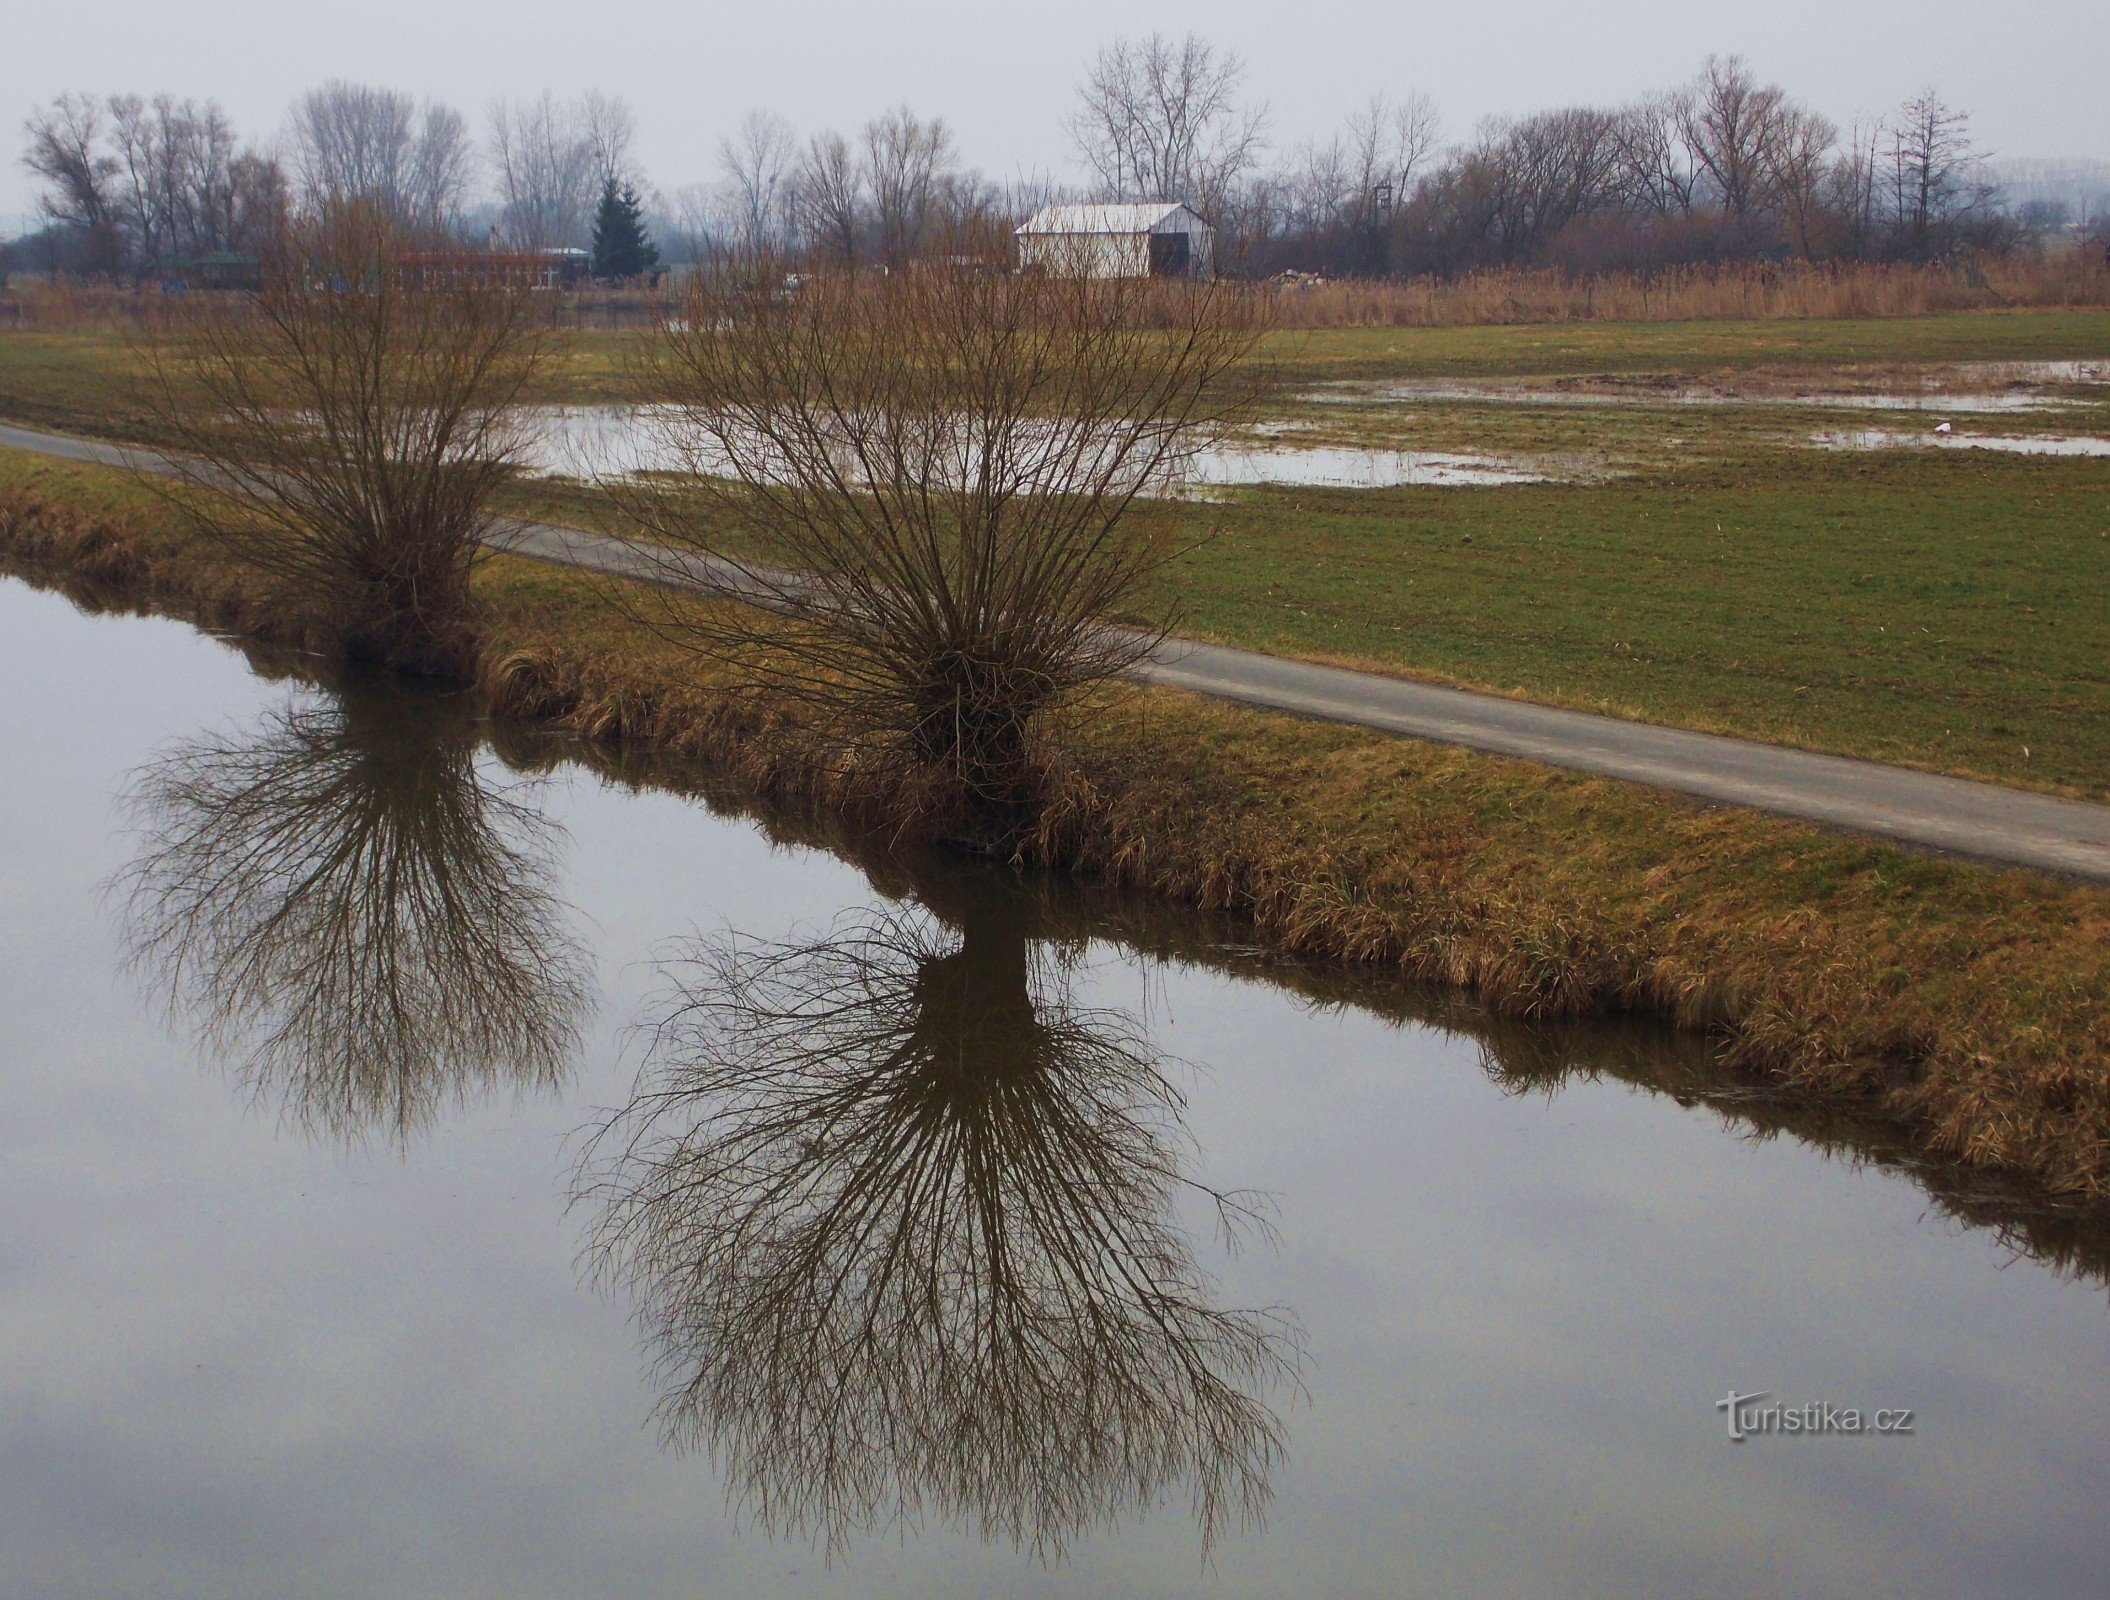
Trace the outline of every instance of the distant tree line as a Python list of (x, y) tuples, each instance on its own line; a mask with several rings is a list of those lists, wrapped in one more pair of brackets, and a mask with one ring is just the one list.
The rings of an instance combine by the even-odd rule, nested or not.
[(43, 230), (14, 248), (17, 265), (123, 279), (168, 276), (215, 252), (255, 255), (291, 208), (313, 213), (334, 203), (360, 201), (413, 235), (520, 250), (592, 247), (600, 201), (612, 190), (629, 201), (612, 214), (637, 235), (602, 253), (604, 262), (656, 266), (629, 162), (635, 119), (623, 100), (593, 91), (567, 102), (552, 95), (493, 104), (481, 146), (458, 109), (391, 90), (334, 80), (298, 98), (275, 145), (242, 144), (219, 104), (161, 97), (64, 95), (30, 113), (23, 162), (39, 183)]
[(1222, 229), (1218, 255), (1258, 272), (1293, 270), (1364, 277), (1446, 275), (1495, 267), (1554, 266), (1585, 272), (1752, 259), (1933, 259), (1963, 247), (2009, 249), (2043, 218), (2012, 215), (1970, 135), (1968, 115), (1928, 88), (1874, 125), (1843, 130), (1735, 57), (1710, 57), (1691, 83), (1620, 107), (1572, 107), (1482, 122), (1465, 141), (1444, 146), (1435, 105), (1421, 94), (1370, 100), (1331, 138), (1306, 142), (1266, 165), (1266, 109), (1241, 99), (1244, 63), (1193, 36), (1177, 43), (1158, 36), (1108, 47), (1087, 74), (1070, 132), (1104, 199), (1186, 199)]
[[(854, 131), (801, 134), (779, 115), (757, 109), (718, 145), (715, 178), (660, 196), (634, 167), (632, 110), (606, 93), (498, 101), (479, 140), (456, 109), (338, 80), (300, 97), (274, 147), (242, 144), (219, 105), (164, 97), (63, 95), (28, 117), (25, 163), (39, 181), (46, 226), (23, 263), (119, 277), (152, 275), (165, 259), (253, 249), (258, 230), (285, 205), (356, 196), (419, 228), (515, 249), (594, 249), (602, 267), (643, 259), (655, 233), (673, 258), (757, 253), (816, 264), (894, 266), (1057, 199), (1184, 200), (1219, 227), (1217, 259), (1239, 271), (1386, 278), (1546, 265), (1582, 273), (1749, 260), (1932, 260), (1962, 249), (2004, 250), (2076, 226), (2071, 208), (2006, 196), (1971, 136), (1968, 115), (1929, 88), (1874, 124), (1843, 129), (1733, 57), (1711, 57), (1688, 84), (1618, 107), (1571, 107), (1481, 122), (1465, 140), (1446, 144), (1436, 106), (1422, 93), (1370, 98), (1328, 136), (1274, 151), (1267, 106), (1245, 96), (1245, 62), (1196, 35), (1114, 41), (1089, 64), (1066, 128), (1083, 184), (1027, 177), (1000, 184), (965, 164), (946, 121), (897, 106)], [(597, 247), (596, 219), (626, 230), (612, 248)]]

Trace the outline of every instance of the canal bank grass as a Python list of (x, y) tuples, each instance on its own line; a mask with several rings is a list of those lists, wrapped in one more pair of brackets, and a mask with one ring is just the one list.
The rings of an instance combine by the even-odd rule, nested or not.
[[(2097, 1206), (2110, 1201), (2110, 890), (1948, 859), (1503, 758), (1210, 703), (1174, 691), (1113, 688), (1048, 732), (1051, 793), (1020, 859), (1234, 915), (1277, 949), (1460, 985), (1519, 1017), (1640, 1012), (1707, 1033), (1724, 1065), (1811, 1105), (1846, 1104), (1896, 1120), (1928, 1158), (2024, 1179), (2048, 1195)], [(734, 691), (641, 630), (600, 579), (520, 557), (493, 557), (480, 566), (481, 684), (495, 713), (571, 732), (600, 746), (704, 763), (747, 792), (912, 832), (919, 799), (860, 769), (855, 753), (825, 747), (778, 706)], [(16, 564), (41, 563), (85, 593), (280, 640), (300, 631), (247, 576), (201, 553), (159, 517), (152, 496), (118, 474), (12, 458), (0, 478), (0, 546)]]

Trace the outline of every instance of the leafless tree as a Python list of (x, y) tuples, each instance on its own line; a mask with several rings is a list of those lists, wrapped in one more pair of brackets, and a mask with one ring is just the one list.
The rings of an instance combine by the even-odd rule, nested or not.
[(937, 213), (946, 182), (955, 172), (956, 158), (950, 133), (941, 119), (922, 121), (904, 105), (887, 112), (864, 127), (862, 142), (865, 169), (872, 210), (875, 246), (880, 262), (891, 270), (899, 268), (918, 252)]
[(294, 106), (291, 133), (295, 174), (303, 200), (310, 205), (366, 202), (413, 227), (428, 229), (451, 226), (458, 219), (474, 176), (473, 153), (464, 119), (457, 111), (433, 101), (420, 106), (406, 93), (334, 80), (304, 95)]
[(1180, 1093), (1131, 1019), (1074, 1003), (1060, 954), (1030, 941), (1014, 906), (988, 893), (941, 907), (946, 924), (904, 909), (848, 920), (817, 941), (776, 946), (703, 940), (674, 951), (638, 1090), (585, 1151), (576, 1190), (593, 1215), (593, 1264), (634, 1301), (663, 1389), (657, 1417), (673, 1444), (712, 1451), (743, 1506), (775, 1535), (808, 1538), (840, 1553), (855, 1534), (912, 1526), (929, 1513), (1053, 1559), (1074, 1539), (1184, 1488), (1207, 1548), (1219, 1533), (1261, 1517), (1286, 1440), (1267, 1393), (1297, 1385), (1300, 1334), (1286, 1311), (1220, 1308), (1175, 1209), (1182, 1198), (1212, 1209), (1231, 1239), (1267, 1222), (1254, 1197), (1209, 1190), (1185, 1175)]
[(115, 187), (120, 175), (120, 162), (104, 148), (105, 111), (98, 96), (67, 94), (33, 111), (25, 121), (26, 149), (22, 159), (25, 167), (45, 185), (40, 200), (44, 213), (55, 222), (84, 230), (114, 230)]
[(1818, 255), (1822, 234), (1829, 223), (1830, 178), (1832, 155), (1839, 135), (1835, 125), (1810, 109), (1790, 103), (1782, 108), (1766, 152), (1765, 185), (1769, 200), (1793, 248), (1807, 260)]
[(1404, 202), (1417, 175), (1438, 146), (1441, 136), (1441, 117), (1434, 100), (1418, 90), (1396, 104), (1380, 93), (1348, 118), (1346, 144), (1353, 187), (1365, 214)]
[(595, 194), (611, 182), (619, 184), (632, 180), (631, 154), (635, 139), (635, 115), (623, 98), (591, 89), (579, 97), (576, 113), (578, 124), (592, 155)]
[[(1140, 658), (1158, 634), (1143, 607), (1143, 585), (1176, 548), (1168, 517), (1134, 518), (1138, 498), (1169, 487), (1248, 402), (1244, 362), (1257, 331), (1252, 299), (1228, 283), (1165, 286), (946, 266), (883, 276), (817, 273), (787, 297), (766, 263), (750, 274), (702, 276), (662, 328), (647, 369), (656, 456), (688, 472), (678, 489), (656, 478), (626, 494), (632, 512), (685, 576), (762, 606), (676, 607), (657, 619), (673, 638), (768, 685), (838, 734), (847, 760), (900, 763), (970, 827), (1011, 814), (1033, 789), (1032, 730), (1039, 717)], [(1000, 260), (1003, 237), (973, 241)]]
[(1979, 157), (1969, 134), (1969, 114), (1949, 105), (1930, 87), (1902, 106), (1891, 122), (1887, 150), (1890, 196), (1901, 248), (1907, 253), (1923, 259), (1937, 254), (1948, 244), (1952, 224), (1986, 198), (1969, 181), (1969, 168)]
[(845, 138), (830, 130), (811, 136), (799, 158), (791, 188), (797, 233), (808, 250), (838, 267), (855, 265), (868, 195), (867, 172)]
[(376, 1133), (402, 1147), (448, 1106), (508, 1087), (520, 1093), (553, 1091), (564, 1079), (590, 999), (583, 958), (553, 884), (554, 827), (519, 793), (490, 785), (477, 773), (478, 720), (461, 699), (367, 682), (320, 697), (304, 692), (269, 714), (255, 734), (206, 736), (175, 746), (130, 778), (126, 806), (144, 838), (140, 855), (114, 880), (131, 958), (205, 1047), (238, 1056), (233, 1069), (246, 1092), (304, 1130), (350, 1143)]
[(562, 102), (546, 90), (536, 101), (499, 102), (491, 108), (489, 148), (499, 182), (503, 230), (516, 248), (583, 247), (587, 241), (592, 209), (605, 181), (602, 166), (610, 151), (602, 142), (610, 131), (605, 126), (597, 136), (586, 105)]
[(1176, 43), (1154, 33), (1141, 41), (1118, 40), (1100, 52), (1080, 89), (1080, 107), (1067, 124), (1074, 143), (1107, 199), (1185, 201), (1213, 220), (1220, 217), (1241, 179), (1251, 169), (1264, 145), (1267, 109), (1240, 100), (1246, 65), (1234, 52), (1222, 52), (1194, 33)]
[(1773, 147), (1779, 138), (1788, 97), (1777, 85), (1760, 85), (1740, 57), (1709, 57), (1697, 81), (1677, 98), (1680, 134), (1695, 164), (1704, 172), (1724, 213), (1734, 221), (1763, 208), (1767, 197), (1766, 185)]
[(1690, 215), (1694, 208), (1700, 173), (1682, 136), (1683, 104), (1676, 95), (1660, 94), (1643, 99), (1620, 112), (1616, 132), (1622, 199), (1629, 210), (1641, 216), (1668, 218)]
[(795, 131), (783, 117), (760, 109), (746, 115), (735, 135), (720, 141), (719, 160), (724, 186), (724, 207), (734, 248), (749, 254), (784, 254), (796, 219), (792, 202), (798, 155)]
[(30, 116), (25, 165), (43, 181), (46, 215), (83, 236), (85, 257), (95, 270), (150, 269), (166, 258), (250, 248), (283, 204), (283, 179), (275, 160), (240, 147), (225, 113), (216, 103), (117, 95), (104, 102), (88, 96), (67, 96)]
[(475, 274), (420, 263), (419, 238), (375, 205), (354, 201), (293, 220), (266, 244), (262, 291), (241, 304), (203, 296), (178, 301), (142, 333), (136, 402), (173, 449), (177, 475), (164, 489), (199, 537), (277, 583), (280, 603), (327, 630), (348, 658), (434, 676), (466, 673), (473, 648), (470, 569), (496, 516), (494, 500), (523, 445), (516, 404), (543, 356), (547, 311), (528, 277)]

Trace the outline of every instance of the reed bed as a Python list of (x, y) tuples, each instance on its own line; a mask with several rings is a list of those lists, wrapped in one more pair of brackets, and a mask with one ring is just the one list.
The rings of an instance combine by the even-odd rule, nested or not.
[[(2041, 253), (1983, 254), (1930, 263), (1842, 262), (1743, 262), (1581, 275), (1554, 268), (1501, 269), (1448, 278), (1311, 280), (1286, 277), (1272, 284), (1278, 327), (1297, 329), (1495, 326), (1579, 321), (1662, 322), (1906, 317), (1985, 309), (2085, 309), (2110, 307), (2110, 259), (2101, 247), (2078, 246)], [(133, 325), (164, 296), (158, 288), (24, 278), (0, 293), (0, 330), (105, 332)], [(556, 323), (577, 330), (636, 330), (652, 326), (671, 302), (668, 289), (594, 287), (557, 291)]]
[(1483, 326), (1570, 322), (1667, 322), (1905, 317), (2001, 308), (2078, 309), (2110, 306), (2110, 269), (2099, 252), (2075, 250), (2037, 256), (1974, 257), (1943, 263), (1747, 263), (1580, 276), (1555, 269), (1504, 269), (1448, 279), (1288, 281), (1277, 291), (1278, 326), (1302, 329)]

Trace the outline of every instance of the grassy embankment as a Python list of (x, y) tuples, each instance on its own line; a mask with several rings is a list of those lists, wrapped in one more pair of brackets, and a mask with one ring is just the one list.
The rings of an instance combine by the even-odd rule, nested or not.
[[(1894, 1119), (1929, 1157), (2023, 1177), (2043, 1191), (2098, 1205), (2110, 1199), (2110, 892), (2016, 871), (1998, 871), (1497, 758), (1199, 702), (1174, 693), (1120, 689), (1051, 734), (1060, 781), (1024, 857), (1249, 918), (1263, 937), (1288, 951), (1365, 962), (1473, 988), (1502, 1010), (1545, 1016), (1624, 1008), (1712, 1031), (1726, 1062), (1816, 1104), (1841, 1102)], [(589, 578), (528, 560), (492, 558), (477, 577), (485, 617), (480, 676), (494, 710), (566, 728), (597, 742), (711, 762), (752, 792), (884, 819), (896, 801), (771, 708), (731, 694), (636, 629)], [(118, 596), (242, 631), (282, 634), (296, 623), (248, 578), (192, 548), (160, 522), (154, 501), (118, 475), (0, 454), (0, 541), (17, 561), (48, 560)]]

